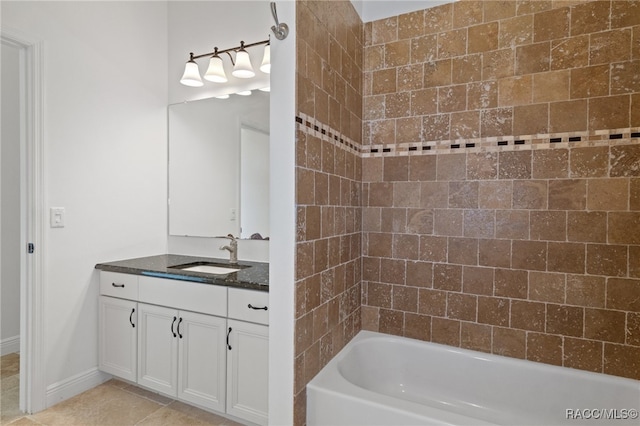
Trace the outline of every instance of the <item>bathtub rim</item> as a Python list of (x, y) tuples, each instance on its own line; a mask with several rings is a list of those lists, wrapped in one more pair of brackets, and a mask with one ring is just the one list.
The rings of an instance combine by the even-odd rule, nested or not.
[[(360, 343), (369, 340), (401, 341), (410, 339), (415, 344), (431, 343), (418, 340), (376, 332), (361, 330), (332, 360), (306, 385), (307, 391), (307, 421), (309, 425), (309, 419), (313, 414), (315, 407), (311, 407), (309, 401), (309, 393), (317, 393), (348, 400), (372, 407), (383, 405), (389, 411), (400, 414), (418, 421), (430, 420), (439, 425), (450, 425), (471, 424), (479, 426), (496, 425), (490, 422), (434, 407), (386, 395), (369, 390), (355, 384), (346, 379), (340, 372), (338, 366), (339, 362), (347, 356), (351, 348)], [(389, 405), (389, 398), (394, 400), (394, 405)], [(445, 345), (437, 345), (446, 348), (450, 348)]]
[[(361, 342), (369, 340), (380, 340), (394, 342), (402, 342), (406, 344), (433, 346), (436, 350), (444, 352), (461, 354), (485, 360), (492, 361), (492, 358), (496, 357), (502, 362), (513, 365), (518, 365), (524, 362), (531, 366), (546, 370), (551, 369), (560, 373), (590, 376), (597, 381), (606, 381), (617, 382), (631, 386), (635, 386), (640, 393), (640, 380), (633, 379), (604, 373), (578, 369), (570, 367), (561, 366), (530, 360), (512, 357), (469, 349), (451, 346), (435, 342), (421, 340), (413, 338), (366, 330), (360, 330), (353, 339), (346, 344), (338, 354), (331, 359), (327, 366), (338, 364), (340, 360), (346, 357), (349, 349)], [(321, 374), (319, 372), (314, 378)]]
[[(499, 361), (515, 366), (525, 363), (531, 367), (548, 371), (591, 378), (601, 384), (609, 383), (622, 386), (637, 393), (640, 407), (640, 381), (632, 379), (601, 373), (593, 372), (500, 355), (488, 353), (400, 336), (366, 330), (362, 330), (341, 349), (314, 377), (307, 385), (307, 422), (314, 408), (310, 406), (309, 395), (315, 392), (336, 397), (340, 397), (372, 406), (379, 404), (383, 405), (390, 410), (407, 414), (414, 413), (417, 418), (432, 418), (440, 424), (463, 424), (490, 425), (494, 423), (439, 408), (375, 392), (355, 384), (351, 382), (341, 374), (339, 365), (342, 360), (349, 355), (350, 350), (361, 343), (372, 340), (421, 346), (426, 345), (437, 351), (449, 353), (456, 353), (493, 362)], [(393, 399), (393, 406), (389, 405), (389, 399)]]

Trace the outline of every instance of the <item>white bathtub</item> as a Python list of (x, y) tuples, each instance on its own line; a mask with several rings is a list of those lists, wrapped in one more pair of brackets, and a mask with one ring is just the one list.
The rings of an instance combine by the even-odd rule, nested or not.
[(335, 358), (331, 360), (307, 386), (307, 425), (350, 425), (603, 425), (639, 425), (638, 410), (640, 406), (640, 381), (621, 378), (494, 355), (362, 330)]

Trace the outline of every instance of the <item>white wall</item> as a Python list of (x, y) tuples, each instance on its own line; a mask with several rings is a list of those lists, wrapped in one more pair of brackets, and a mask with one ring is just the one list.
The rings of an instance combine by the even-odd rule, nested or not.
[(272, 236), (270, 243), (270, 285), (269, 300), (270, 304), (269, 391), (269, 407), (270, 425), (293, 425), (294, 340), (295, 336), (294, 324), (295, 230), (296, 225), (295, 210), (295, 138), (296, 134), (295, 115), (296, 66), (295, 1), (278, 2), (278, 12), (280, 21), (288, 24), (291, 33), (285, 40), (273, 42), (272, 53), (272, 79), (270, 127), (270, 228)]
[[(247, 44), (268, 39), (273, 23), (269, 0), (240, 1), (170, 1), (169, 6), (168, 33), (169, 33), (168, 76), (169, 104), (205, 98), (227, 93), (234, 93), (240, 90), (263, 88), (270, 85), (270, 75), (261, 73), (258, 68), (262, 59), (262, 45), (248, 49), (257, 76), (251, 79), (238, 79), (231, 76), (232, 68), (227, 54), (222, 56), (229, 82), (224, 84), (213, 83), (204, 80), (204, 86), (199, 88), (188, 87), (178, 83), (191, 51), (196, 55), (212, 52), (216, 46), (220, 50), (239, 46), (241, 40)], [(225, 257), (225, 253), (221, 253), (219, 247), (227, 241), (214, 238), (182, 237), (168, 236), (168, 251), (174, 253), (214, 257)], [(268, 261), (270, 243), (263, 241), (240, 240), (238, 250), (238, 256), (240, 260)], [(206, 70), (209, 62), (205, 57), (198, 61), (202, 75)], [(272, 44), (278, 41), (272, 36)]]
[[(49, 395), (64, 396), (55, 389), (97, 367), (97, 313), (98, 279), (95, 263), (167, 252), (167, 245), (180, 253), (216, 249), (219, 242), (173, 241), (167, 237), (167, 167), (166, 108), (169, 103), (202, 98), (233, 89), (208, 86), (197, 90), (178, 84), (188, 52), (206, 52), (218, 44), (221, 49), (236, 45), (240, 36), (247, 42), (267, 38), (272, 23), (268, 1), (239, 2), (2, 2), (2, 26), (45, 42), (45, 197), (47, 206), (66, 207), (66, 228), (46, 230), (44, 246), (46, 371)], [(268, 259), (271, 246), (270, 333), (270, 418), (272, 424), (292, 424), (293, 407), (293, 325), (295, 225), (295, 161), (295, 2), (277, 2), (281, 21), (288, 23), (292, 34), (284, 42), (272, 39), (271, 152), (271, 220), (272, 240), (239, 249), (249, 257)], [(263, 87), (266, 81), (258, 79), (248, 83), (252, 88)]]
[(0, 355), (19, 351), (20, 317), (20, 249), (20, 167), (20, 132), (19, 61), (18, 50), (10, 46), (1, 45), (1, 78), (1, 103), (1, 163), (0, 168), (1, 220), (0, 233), (1, 237), (0, 286)]
[(163, 2), (6, 2), (2, 1), (2, 26), (44, 41), (45, 200), (47, 207), (66, 207), (66, 228), (45, 230), (44, 271), (46, 381), (48, 385), (48, 399), (66, 396), (57, 392), (69, 380), (94, 371), (97, 365), (98, 275), (94, 268), (95, 263), (166, 252), (166, 106), (168, 102), (167, 81), (167, 4)]

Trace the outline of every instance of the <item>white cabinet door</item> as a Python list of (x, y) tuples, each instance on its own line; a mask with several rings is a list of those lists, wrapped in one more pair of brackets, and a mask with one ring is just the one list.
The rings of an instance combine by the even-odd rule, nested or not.
[(228, 319), (227, 324), (228, 328), (227, 367), (227, 413), (258, 424), (266, 425), (268, 420), (268, 326)]
[(179, 345), (178, 398), (197, 404), (204, 407), (224, 412), (225, 408), (225, 402), (226, 348), (225, 344), (226, 334), (226, 318), (181, 311), (180, 310), (177, 329)]
[(99, 368), (103, 371), (126, 380), (136, 381), (137, 350), (137, 331), (136, 327), (137, 321), (137, 302), (104, 296), (100, 296), (99, 303), (99, 337), (100, 341), (99, 348)]
[(178, 324), (178, 310), (139, 303), (139, 320), (138, 341), (139, 345), (138, 364), (138, 383), (149, 388), (175, 397), (177, 392), (178, 342), (177, 328)]

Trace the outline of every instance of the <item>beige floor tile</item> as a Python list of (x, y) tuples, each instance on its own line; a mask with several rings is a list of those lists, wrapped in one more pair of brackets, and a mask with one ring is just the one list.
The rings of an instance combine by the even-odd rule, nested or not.
[(18, 353), (12, 353), (0, 357), (0, 378), (5, 379), (3, 378), (11, 376), (19, 374), (19, 362), (20, 358)]
[(0, 381), (0, 391), (3, 392), (19, 387), (19, 375), (17, 374), (15, 375), (1, 378)]
[(168, 405), (175, 400), (165, 396), (164, 396), (155, 392), (140, 388), (134, 385), (129, 385), (121, 389), (147, 399), (162, 405)]
[(204, 424), (222, 426), (242, 426), (241, 424), (221, 416), (178, 401), (174, 401), (167, 407), (173, 410), (203, 422)]
[(156, 411), (146, 418), (137, 424), (137, 426), (173, 426), (175, 425), (204, 426), (213, 425), (211, 423), (204, 422), (172, 409), (168, 405)]
[(138, 387), (128, 382), (114, 379), (34, 415), (24, 416), (18, 409), (19, 387), (19, 356), (1, 357), (3, 372), (12, 371), (17, 373), (1, 378), (2, 386), (0, 412), (0, 426), (123, 426), (241, 426), (241, 424), (220, 416)]
[(33, 420), (28, 417), (22, 417), (8, 424), (7, 426), (42, 426), (42, 424), (37, 422)]
[(4, 425), (13, 421), (24, 415), (19, 411), (19, 387), (14, 387), (14, 388), (3, 390), (1, 394), (0, 401), (0, 424)]
[(114, 386), (114, 387), (122, 389), (132, 386), (130, 383), (117, 379), (113, 378), (115, 379), (111, 379), (103, 383), (106, 385)]
[(163, 406), (145, 398), (140, 397), (113, 386), (103, 384), (79, 395), (54, 406), (42, 412), (31, 416), (32, 419), (48, 426), (62, 425), (66, 426), (79, 425), (85, 426), (94, 425), (98, 426), (111, 425), (133, 425), (147, 417), (152, 413)]

